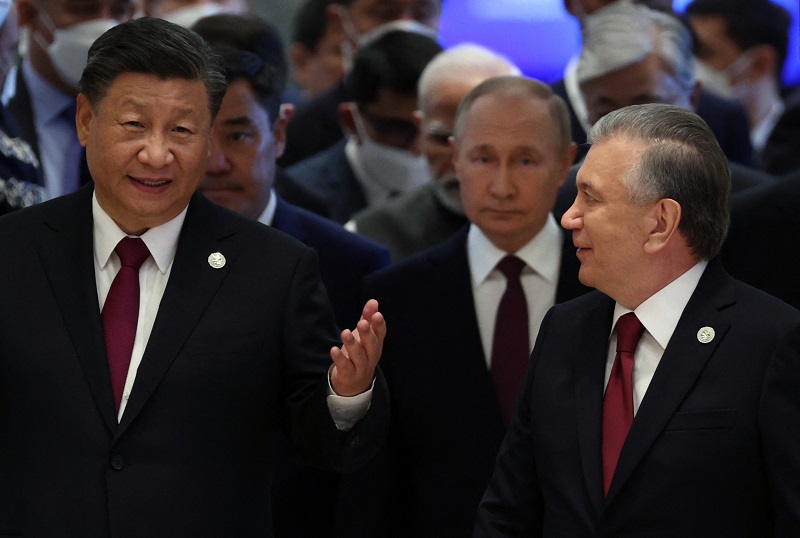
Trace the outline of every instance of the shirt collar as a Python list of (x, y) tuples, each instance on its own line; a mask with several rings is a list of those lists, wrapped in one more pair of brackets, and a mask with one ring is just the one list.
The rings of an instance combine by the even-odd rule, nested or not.
[(270, 197), (267, 205), (264, 210), (258, 218), (257, 221), (268, 226), (272, 226), (273, 221), (275, 216), (277, 203), (276, 194), (273, 188), (270, 192)]
[[(549, 282), (557, 283), (560, 264), (560, 256), (553, 255), (554, 252), (560, 254), (561, 236), (561, 231), (552, 214), (548, 214), (546, 222), (542, 229), (523, 247), (513, 254), (523, 260), (528, 266), (522, 270), (526, 272), (533, 271)], [(473, 285), (478, 285), (485, 281), (501, 259), (509, 254), (495, 246), (476, 225), (471, 223), (467, 239), (467, 250), (469, 265), (471, 270)]]
[[(684, 310), (696, 288), (703, 273), (707, 267), (708, 261), (704, 260), (699, 262), (676, 279), (647, 299), (633, 311), (646, 330), (650, 333), (663, 349), (665, 349), (677, 325)], [(632, 311), (616, 302), (612, 327), (612, 334), (618, 319), (623, 315)]]
[[(168, 222), (150, 229), (140, 236), (145, 243), (162, 274), (166, 273), (174, 259), (177, 248), (178, 238), (183, 225), (188, 207), (188, 205), (181, 213)], [(128, 236), (100, 206), (96, 198), (96, 194), (93, 193), (92, 204), (94, 243), (94, 254), (99, 267), (103, 269), (107, 264), (116, 246), (122, 238)]]
[(38, 74), (27, 59), (22, 62), (22, 68), (30, 97), (36, 96), (36, 98), (31, 98), (31, 106), (33, 110), (34, 118), (37, 118), (37, 124), (44, 125), (53, 120), (60, 120), (59, 117), (67, 107), (73, 105), (75, 101), (75, 97), (67, 95), (62, 92), (53, 86)]

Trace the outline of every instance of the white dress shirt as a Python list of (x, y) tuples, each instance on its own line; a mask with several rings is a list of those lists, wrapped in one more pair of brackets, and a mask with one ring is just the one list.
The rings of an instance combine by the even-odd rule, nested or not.
[[(526, 298), (529, 324), (529, 349), (533, 348), (540, 325), (546, 313), (555, 303), (562, 252), (562, 240), (561, 231), (553, 216), (549, 214), (546, 223), (536, 236), (514, 254), (526, 263), (520, 278)], [(506, 278), (496, 267), (497, 263), (508, 254), (494, 245), (477, 226), (471, 224), (467, 239), (467, 255), (471, 276), (472, 289), (477, 319), (487, 367), (491, 367), (491, 356), (497, 311), (506, 287)]]
[[(633, 396), (634, 416), (638, 410), (660, 361), (684, 310), (696, 288), (708, 262), (701, 261), (641, 304), (633, 311), (645, 329), (635, 351), (633, 374)], [(621, 316), (632, 311), (617, 303), (615, 307), (607, 357), (605, 376), (605, 385), (607, 385), (615, 357), (617, 340), (616, 323)]]
[[(148, 230), (140, 236), (152, 255), (139, 268), (140, 294), (139, 316), (130, 363), (118, 414), (118, 422), (122, 418), (157, 315), (159, 306), (168, 282), (177, 247), (178, 238), (186, 216), (187, 206), (178, 216), (163, 224)], [(100, 206), (94, 194), (92, 200), (95, 273), (99, 305), (101, 312), (113, 281), (121, 266), (119, 258), (114, 250), (121, 239), (128, 236)], [(371, 402), (372, 388), (366, 392), (352, 397), (335, 396), (329, 382), (328, 408), (338, 430), (349, 430), (366, 412)]]

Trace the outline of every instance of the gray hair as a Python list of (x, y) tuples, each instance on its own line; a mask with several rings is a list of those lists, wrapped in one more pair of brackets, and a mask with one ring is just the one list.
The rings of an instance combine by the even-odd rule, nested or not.
[(423, 71), (418, 82), (418, 106), (422, 110), (424, 101), (433, 89), (444, 81), (459, 80), (470, 80), (476, 78), (488, 78), (496, 76), (514, 75), (518, 76), (522, 75), (521, 70), (507, 58), (485, 47), (470, 43), (464, 43), (443, 51), (433, 58)]
[(644, 204), (667, 198), (675, 200), (682, 207), (679, 228), (697, 259), (712, 259), (719, 251), (729, 229), (730, 171), (727, 160), (711, 130), (703, 120), (693, 112), (677, 106), (660, 104), (647, 104), (626, 107), (607, 114), (595, 124), (588, 136), (589, 143), (595, 144), (618, 136), (646, 143), (647, 147), (636, 164), (622, 179), (628, 191), (630, 204)]
[(684, 92), (690, 93), (696, 79), (692, 37), (688, 28), (676, 16), (651, 9), (643, 5), (633, 4), (626, 0), (619, 0), (587, 17), (582, 28), (583, 43), (576, 71), (578, 82), (582, 83), (640, 62), (650, 53), (656, 54), (668, 65)]

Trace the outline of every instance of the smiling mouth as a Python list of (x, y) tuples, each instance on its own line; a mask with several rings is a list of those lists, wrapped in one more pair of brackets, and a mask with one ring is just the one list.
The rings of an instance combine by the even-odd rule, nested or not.
[(168, 180), (154, 180), (132, 177), (131, 179), (140, 184), (149, 187), (159, 187), (171, 182)]

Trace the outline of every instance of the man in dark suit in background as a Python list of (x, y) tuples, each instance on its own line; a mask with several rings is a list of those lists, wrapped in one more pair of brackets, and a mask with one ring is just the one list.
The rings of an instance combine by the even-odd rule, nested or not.
[(542, 323), (510, 429), (499, 452), (496, 468), (478, 512), (475, 536), (496, 538), (506, 536), (715, 536), (738, 537), (795, 536), (800, 533), (800, 429), (791, 426), (800, 420), (800, 311), (731, 278), (715, 258), (728, 231), (730, 182), (726, 159), (708, 126), (697, 115), (675, 106), (652, 104), (624, 108), (607, 115), (594, 126), (590, 139), (593, 144), (578, 175), (579, 194), (561, 222), (571, 233), (580, 263), (580, 281), (600, 290), (552, 308)]
[[(251, 31), (256, 37), (270, 31), (268, 23), (254, 16), (220, 15), (202, 19), (197, 26), (200, 33), (222, 57), (228, 87), (215, 121), (206, 173), (198, 189), (211, 200), (246, 217), (274, 227), (315, 249), (319, 255), (321, 278), (326, 287), (338, 326), (345, 327), (357, 324), (361, 314), (360, 296), (363, 277), (390, 263), (389, 253), (384, 247), (344, 230), (340, 225), (286, 202), (273, 189), (274, 181), (281, 173), (274, 164), (285, 145), (285, 121), (279, 114), (283, 86), (270, 67), (268, 58), (252, 52), (217, 44), (217, 38), (223, 43), (229, 42), (226, 35), (237, 36), (243, 27), (261, 27), (261, 32)], [(276, 536), (327, 536), (333, 522), (338, 475), (311, 468), (303, 463), (284, 437), (279, 436), (273, 467), (273, 514)], [(313, 519), (307, 515), (308, 505), (319, 506)]]
[(197, 34), (159, 19), (142, 18), (113, 27), (93, 44), (79, 87), (77, 125), (95, 184), (76, 193), (4, 217), (0, 222), (0, 246), (16, 256), (1, 285), (0, 321), (5, 328), (0, 337), (0, 529), (7, 534), (96, 536), (271, 535), (269, 477), (273, 439), (280, 425), (308, 459), (323, 467), (346, 470), (365, 462), (377, 448), (388, 420), (385, 386), (375, 372), (386, 327), (374, 301), (367, 304), (355, 331), (343, 330), (344, 347), (338, 347), (335, 322), (316, 268), (316, 253), (290, 237), (221, 208), (195, 192), (207, 164), (212, 122), (227, 86), (217, 57)]
[[(468, 536), (472, 529), (478, 503), (487, 484), (541, 318), (552, 305), (589, 291), (577, 281), (578, 262), (571, 254), (571, 242), (550, 213), (556, 194), (572, 162), (575, 146), (571, 141), (566, 106), (545, 84), (524, 77), (492, 77), (471, 90), (461, 103), (454, 123), (455, 174), (459, 181), (463, 206), (472, 224), (444, 242), (367, 278), (367, 290), (380, 298), (382, 311), (393, 319), (392, 334), (387, 337), (382, 365), (392, 392), (392, 421), (386, 470), (373, 472), (364, 482), (372, 482), (373, 494), (365, 484), (355, 488), (369, 494), (361, 505), (388, 512), (381, 519), (383, 533), (394, 536)], [(513, 288), (524, 304), (513, 320), (501, 319), (500, 305)], [(421, 344), (411, 352), (405, 339), (416, 332), (414, 320), (423, 319), (426, 327)], [(498, 341), (511, 338), (521, 351), (502, 358)], [(511, 261), (521, 273), (507, 281), (502, 268)], [(504, 330), (515, 324), (522, 331), (511, 337)], [(382, 497), (382, 487), (392, 488), (388, 500)], [(377, 469), (379, 461), (367, 468)]]
[[(642, 0), (633, 3), (617, 0), (565, 0), (565, 8), (580, 21), (583, 41), (581, 56), (593, 56), (605, 61), (607, 66), (601, 74), (617, 78), (623, 85), (632, 81), (634, 74), (628, 71), (615, 73), (617, 69), (637, 63), (632, 60), (638, 53), (642, 58), (645, 54), (640, 47), (650, 39), (656, 29), (644, 27), (640, 24), (628, 24), (624, 21), (616, 26), (608, 24), (608, 20), (616, 13), (628, 13), (644, 10), (647, 14), (657, 11), (674, 19), (669, 2)], [(692, 94), (692, 105), (697, 113), (708, 123), (729, 160), (747, 166), (752, 164), (752, 149), (749, 137), (749, 126), (744, 108), (738, 102), (720, 97), (700, 87)], [(589, 105), (581, 87), (581, 81), (576, 69), (578, 60), (574, 58), (567, 67), (564, 79), (551, 85), (554, 91), (566, 100), (570, 110), (573, 139), (578, 145), (578, 162), (589, 148), (585, 145), (587, 131), (594, 120), (590, 120), (587, 109)], [(677, 53), (688, 55), (687, 64), (691, 64), (692, 46), (691, 39), (686, 31), (686, 45), (674, 42), (678, 47), (654, 47), (651, 52), (674, 67)], [(606, 32), (623, 34), (626, 38), (620, 43), (601, 42)], [(647, 94), (626, 104), (640, 104), (646, 102)], [(659, 36), (659, 42), (670, 45), (670, 37)], [(663, 26), (662, 18), (655, 18), (656, 25)], [(671, 23), (667, 23), (667, 31), (674, 33)]]
[(731, 227), (720, 256), (726, 268), (734, 277), (763, 290), (787, 302), (800, 309), (800, 249), (796, 248), (800, 230), (800, 221), (797, 217), (797, 212), (800, 207), (800, 171), (762, 186), (733, 195), (731, 205)]
[[(697, 103), (699, 87), (694, 78), (691, 35), (686, 27), (673, 16), (638, 6), (628, 4), (609, 7), (597, 12), (584, 30), (585, 40), (576, 70), (585, 103), (588, 122), (592, 124), (609, 112), (628, 105), (648, 102), (678, 105), (692, 110)], [(772, 177), (756, 169), (730, 162), (732, 193), (773, 181)], [(577, 164), (571, 169), (569, 178), (559, 193), (554, 212), (558, 219), (570, 207), (577, 193), (575, 178), (581, 164)], [(638, 33), (640, 37), (630, 38)]]

